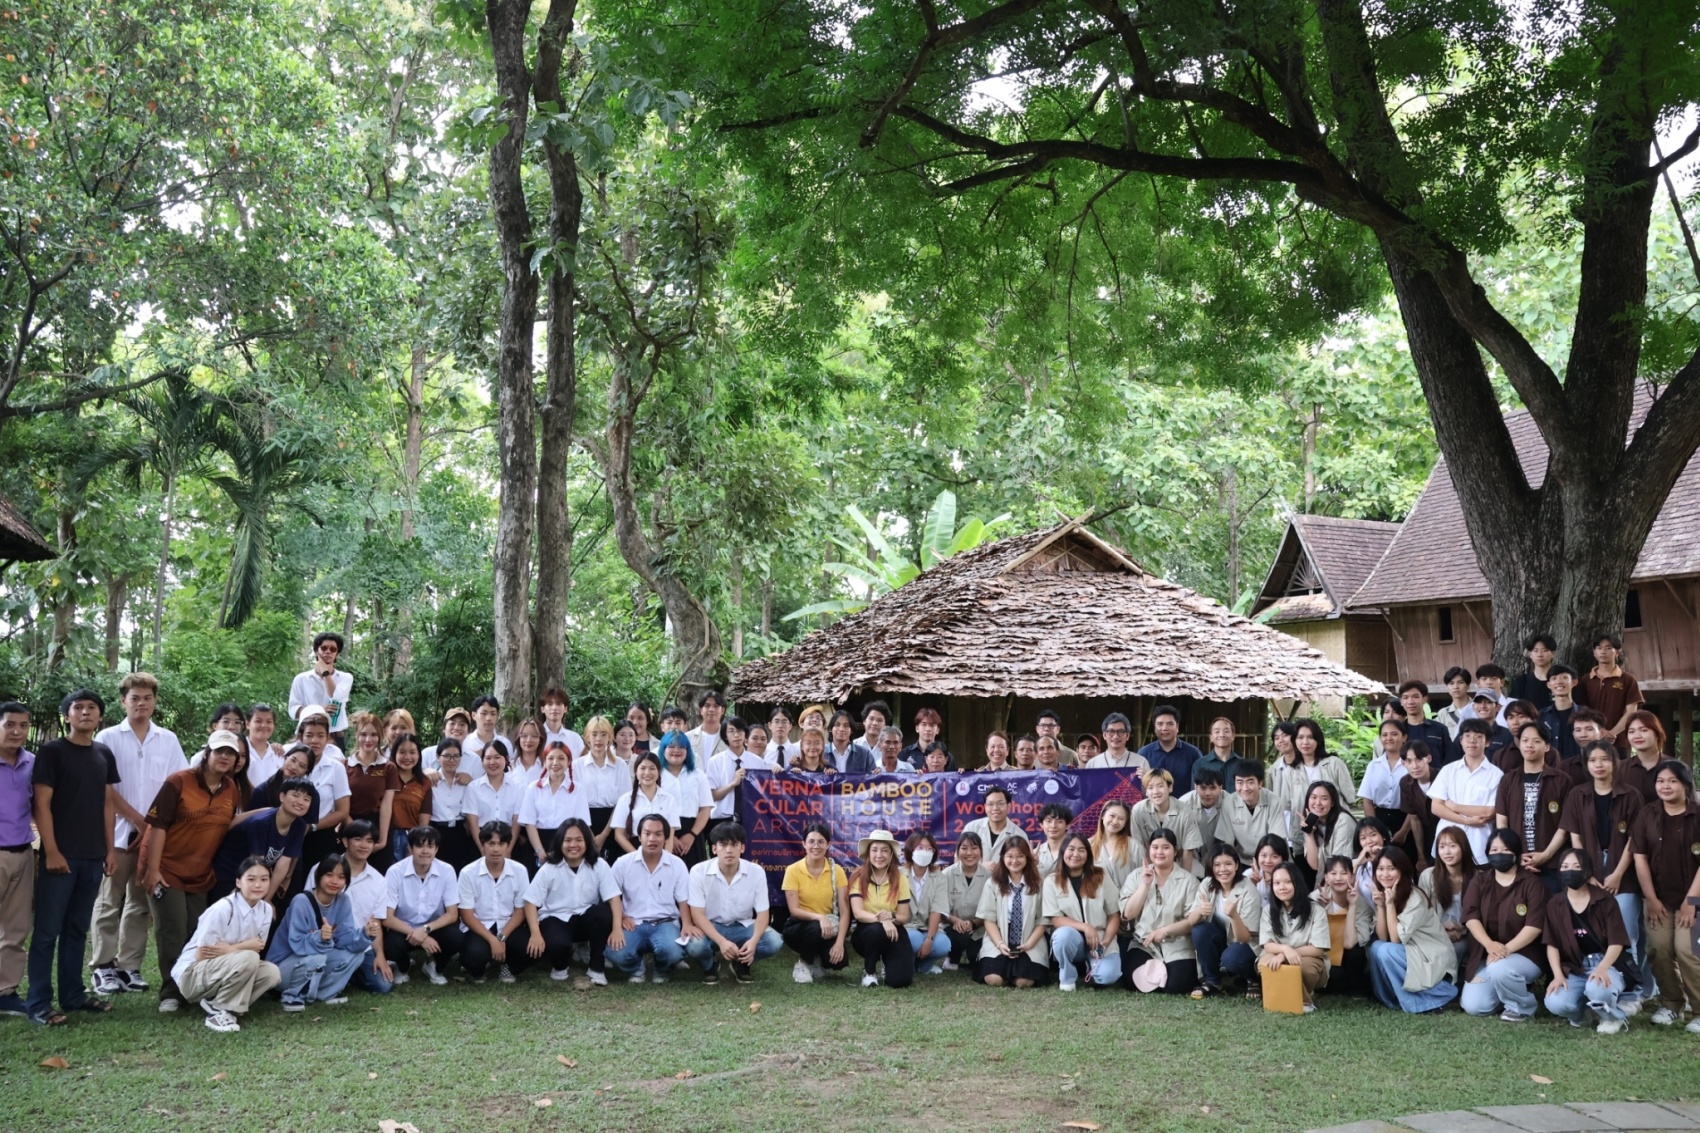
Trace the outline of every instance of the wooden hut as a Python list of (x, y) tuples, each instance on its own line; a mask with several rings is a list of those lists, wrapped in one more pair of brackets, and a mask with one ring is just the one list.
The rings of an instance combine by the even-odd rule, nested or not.
[(9, 500), (0, 496), (0, 570), (14, 562), (26, 562), (43, 561), (55, 558), (58, 554), (33, 527)]
[(1053, 707), (1063, 719), (1064, 738), (1096, 730), (1107, 712), (1121, 710), (1133, 720), (1136, 739), (1149, 736), (1149, 713), (1160, 702), (1180, 709), (1183, 736), (1203, 747), (1210, 720), (1218, 714), (1236, 720), (1242, 754), (1261, 754), (1268, 700), (1315, 700), (1384, 691), (1380, 683), (1344, 668), (1298, 639), (1233, 613), (1209, 598), (1154, 576), (1076, 520), (989, 544), (948, 559), (857, 613), (809, 635), (789, 651), (743, 664), (735, 673), (729, 691), (745, 710), (820, 702), (857, 706), (876, 697), (889, 701), (907, 732), (919, 708), (934, 707), (945, 721), (943, 739), (970, 766), (980, 760), (985, 737), (993, 728), (1032, 731), (1039, 711)]

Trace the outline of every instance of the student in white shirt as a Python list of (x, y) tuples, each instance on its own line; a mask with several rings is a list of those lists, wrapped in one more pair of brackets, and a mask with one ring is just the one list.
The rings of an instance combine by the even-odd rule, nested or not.
[(270, 779), (282, 766), (284, 747), (272, 739), (276, 731), (275, 712), (269, 704), (255, 703), (248, 709), (246, 731), (250, 757), (246, 775), (251, 786), (256, 786)]
[(480, 858), (464, 867), (458, 877), (459, 911), (464, 939), (460, 953), (461, 968), (476, 982), (483, 982), (485, 971), (491, 963), (497, 964), (500, 982), (514, 983), (509, 941), (525, 922), (524, 899), (530, 879), (524, 866), (508, 858), (514, 831), (507, 821), (493, 820), (484, 823), (479, 832)]
[(442, 752), (438, 769), (426, 774), (430, 783), (431, 825), (437, 829), (441, 840), (440, 857), (457, 871), (473, 863), (478, 857), (476, 836), (469, 836), (463, 818), (465, 801), (470, 788), (470, 777), (462, 773), (463, 754), (451, 747)]
[(794, 722), (790, 713), (782, 706), (776, 706), (772, 709), (766, 729), (766, 746), (756, 749), (764, 753), (769, 760), (779, 767), (784, 768), (798, 754), (798, 745), (790, 740)]
[(610, 820), (620, 798), (629, 792), (632, 784), (632, 771), (630, 763), (619, 758), (614, 751), (615, 728), (607, 718), (601, 715), (590, 718), (585, 724), (586, 751), (574, 761), (574, 776), (586, 791), (590, 826), (594, 833), (593, 855), (613, 859), (615, 846), (610, 840)]
[[(520, 830), (519, 817), (525, 786), (507, 773), (508, 759), (499, 746), (491, 744), (483, 753), (482, 762), (484, 774), (470, 785), (462, 802), (462, 817), (469, 839), (476, 839), (483, 824), (490, 821), (506, 821), (514, 831)], [(516, 852), (525, 843), (523, 839), (515, 846)]]
[(690, 866), (707, 858), (706, 835), (713, 804), (712, 787), (687, 733), (672, 731), (664, 735), (660, 745), (663, 761), (662, 787), (678, 801), (680, 813), (675, 835), (674, 851)]
[(419, 826), (408, 833), (409, 856), (393, 865), (386, 874), (386, 909), (384, 921), (384, 953), (396, 972), (392, 982), (397, 985), (407, 982), (412, 950), (419, 949), (425, 953), (424, 975), (431, 983), (441, 985), (448, 983), (441, 971), (447, 960), (457, 954), (465, 941), (459, 929), (458, 880), (447, 864), (437, 860), (439, 840), (435, 829)]
[(615, 921), (606, 950), (606, 961), (635, 983), (644, 982), (643, 957), (646, 952), (653, 956), (653, 983), (667, 983), (668, 972), (685, 957), (685, 950), (698, 934), (688, 910), (689, 886), (688, 869), (679, 858), (663, 849), (669, 833), (664, 817), (650, 813), (639, 822), (640, 849), (622, 856), (612, 867), (612, 877), (619, 889), (621, 916)]
[(566, 726), (565, 718), (570, 702), (568, 695), (560, 686), (551, 685), (542, 692), (539, 702), (541, 713), (543, 717), (542, 738), (545, 745), (557, 742), (564, 743), (575, 760), (585, 752), (586, 742), (581, 735)]
[(746, 837), (742, 826), (734, 822), (721, 822), (713, 827), (710, 838), (715, 856), (690, 869), (688, 906), (696, 930), (702, 934), (689, 943), (686, 956), (702, 968), (704, 984), (718, 983), (720, 960), (725, 959), (739, 984), (753, 983), (753, 962), (778, 953), (784, 945), (780, 934), (770, 927), (770, 901), (765, 870), (742, 857)]
[(713, 756), (727, 749), (721, 730), (726, 708), (723, 697), (717, 692), (711, 690), (704, 697), (699, 707), (701, 722), (698, 727), (689, 730), (685, 734), (696, 756), (694, 766), (700, 769), (706, 767)]
[(307, 706), (320, 706), (326, 710), (328, 731), (334, 736), (344, 734), (347, 726), (347, 708), (350, 702), (353, 680), (353, 674), (336, 669), (336, 662), (344, 648), (343, 638), (335, 632), (322, 632), (314, 637), (313, 650), (315, 660), (312, 668), (297, 675), (292, 682), (289, 695), (288, 708), (291, 717), (299, 719), (301, 709)]
[(750, 770), (777, 771), (778, 767), (746, 744), (751, 729), (741, 717), (733, 716), (724, 721), (723, 730), (727, 750), (715, 754), (708, 762), (707, 775), (713, 800), (711, 820), (717, 823), (738, 818), (740, 789)]
[[(345, 891), (350, 902), (352, 922), (361, 929), (368, 942), (357, 977), (362, 987), (376, 994), (386, 994), (391, 990), (394, 971), (383, 953), (383, 929), (387, 900), (387, 879), (370, 861), (377, 848), (376, 831), (372, 824), (364, 820), (351, 820), (340, 828), (339, 834), (343, 858), (349, 872), (349, 880)], [(315, 888), (317, 869), (316, 865), (304, 881), (307, 889)]]
[[(297, 724), (297, 738), (312, 751), (312, 764), (307, 777), (319, 794), (319, 813), (306, 838), (303, 851), (303, 860), (316, 861), (337, 850), (337, 828), (350, 817), (351, 795), (345, 764), (339, 759), (328, 757), (329, 733), (326, 713), (321, 706), (310, 705), (303, 708)], [(291, 895), (299, 891), (292, 877), (290, 885)]]
[(525, 788), (521, 799), (520, 820), (527, 840), (539, 862), (545, 855), (547, 842), (556, 828), (570, 817), (588, 821), (589, 815), (586, 792), (578, 786), (574, 778), (573, 761), (565, 745), (557, 743), (550, 746), (545, 753), (544, 760), (546, 770), (544, 776)]
[(1493, 828), (1496, 796), (1503, 772), (1486, 757), (1486, 746), (1493, 727), (1489, 722), (1478, 718), (1460, 723), (1458, 740), (1464, 758), (1445, 765), (1435, 776), (1429, 795), (1437, 831), (1456, 826), (1463, 830), (1478, 865), (1486, 865), (1487, 844)]
[[(464, 741), (472, 726), (471, 716), (466, 709), (457, 706), (449, 709), (445, 714), (441, 729), (439, 742), (451, 739), (462, 746), (463, 756), (463, 765), (466, 761)], [(433, 745), (422, 752), (421, 764), (427, 770), (435, 769), (438, 745)]]
[(280, 969), (262, 958), (274, 911), (264, 897), (270, 882), (270, 871), (262, 860), (250, 857), (240, 865), (236, 890), (205, 909), (172, 970), (171, 979), (188, 1000), (199, 1003), (206, 1013), (206, 1028), (219, 1033), (239, 1032), (238, 1016), (247, 1013), (253, 1002), (280, 983)]
[(513, 742), (505, 737), (499, 737), (496, 729), (501, 709), (500, 702), (493, 695), (480, 695), (471, 702), (470, 708), (475, 729), (462, 740), (463, 753), (477, 757), (491, 740), (501, 738), (508, 744), (510, 752), (515, 750)]
[(659, 814), (668, 821), (669, 831), (665, 843), (669, 853), (674, 843), (672, 831), (678, 827), (680, 820), (680, 805), (675, 796), (661, 786), (661, 761), (657, 753), (646, 751), (637, 754), (633, 762), (634, 779), (630, 793), (621, 797), (610, 819), (614, 841), (624, 854), (637, 850), (638, 823), (648, 814)]
[(570, 978), (569, 964), (574, 944), (586, 944), (589, 952), (588, 981), (595, 986), (606, 986), (606, 948), (615, 921), (621, 914), (621, 893), (608, 863), (590, 854), (594, 838), (587, 824), (572, 818), (561, 825), (545, 859), (524, 894), (524, 925), (512, 935), (509, 964), (515, 971), (546, 956), (554, 980)]

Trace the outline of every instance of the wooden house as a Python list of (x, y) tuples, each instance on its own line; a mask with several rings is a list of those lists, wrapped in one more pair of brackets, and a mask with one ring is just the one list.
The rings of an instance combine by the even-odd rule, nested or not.
[[(1438, 692), (1442, 675), (1454, 664), (1472, 669), (1492, 657), (1492, 603), (1464, 522), (1457, 492), (1443, 459), (1437, 463), (1424, 490), (1374, 570), (1346, 604), (1351, 614), (1379, 611), (1391, 631), (1398, 677), (1422, 679)], [(1692, 759), (1695, 693), (1700, 685), (1700, 458), (1696, 456), (1678, 478), (1640, 553), (1625, 597), (1624, 667), (1636, 677), (1650, 707), (1659, 713), (1677, 751)], [(1528, 412), (1516, 410), (1505, 417), (1529, 483), (1538, 486), (1546, 474), (1547, 448)], [(1645, 396), (1639, 398), (1634, 422), (1637, 426), (1649, 403)]]
[(742, 709), (758, 714), (776, 702), (795, 708), (813, 702), (858, 706), (874, 698), (886, 699), (907, 732), (918, 709), (933, 706), (944, 720), (943, 739), (967, 766), (981, 762), (986, 734), (997, 728), (1031, 732), (1040, 711), (1050, 707), (1062, 716), (1064, 739), (1097, 729), (1111, 710), (1129, 715), (1139, 744), (1149, 737), (1149, 716), (1156, 704), (1170, 703), (1182, 712), (1182, 735), (1203, 747), (1210, 720), (1219, 715), (1235, 720), (1241, 754), (1261, 756), (1268, 700), (1317, 700), (1382, 691), (1380, 683), (1347, 669), (1289, 634), (1234, 614), (1213, 600), (1152, 575), (1077, 520), (982, 546), (946, 560), (855, 614), (814, 632), (788, 651), (747, 663), (736, 670), (729, 691)]
[(9, 500), (0, 496), (0, 570), (14, 562), (26, 562), (45, 561), (55, 558), (58, 554), (33, 527)]

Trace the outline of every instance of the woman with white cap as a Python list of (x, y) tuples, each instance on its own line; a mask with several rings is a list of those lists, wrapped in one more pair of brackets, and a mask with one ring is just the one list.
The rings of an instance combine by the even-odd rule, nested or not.
[(907, 987), (914, 981), (915, 957), (905, 926), (911, 916), (911, 897), (908, 879), (897, 863), (900, 844), (890, 832), (877, 829), (858, 843), (858, 855), (864, 862), (849, 878), (848, 887), (852, 920), (851, 945), (864, 961), (863, 987), (879, 986), (878, 964), (884, 964), (886, 986), (898, 988)]

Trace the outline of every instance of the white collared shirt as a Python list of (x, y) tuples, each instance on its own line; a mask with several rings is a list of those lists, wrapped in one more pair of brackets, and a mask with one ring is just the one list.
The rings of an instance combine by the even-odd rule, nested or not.
[[(765, 758), (747, 750), (740, 756), (735, 758), (729, 750), (717, 754), (710, 759), (707, 770), (707, 777), (712, 789), (718, 790), (731, 784), (738, 770), (776, 771), (780, 770)], [(711, 814), (713, 820), (734, 818), (738, 791), (732, 790), (713, 803)]]
[(558, 731), (553, 731), (545, 727), (543, 741), (544, 750), (554, 743), (559, 742), (564, 743), (575, 760), (583, 754), (586, 747), (586, 743), (580, 734), (568, 728), (564, 728)]
[(593, 861), (585, 859), (576, 871), (564, 862), (542, 864), (526, 890), (523, 900), (537, 907), (539, 918), (550, 917), (565, 921), (608, 899), (620, 895), (620, 888), (614, 879), (611, 867), (599, 858)]
[(451, 822), (459, 823), (463, 815), (470, 786), (458, 783), (458, 774), (452, 778), (439, 768), (439, 777), (431, 782), (431, 818), (433, 823)]
[(619, 857), (612, 867), (612, 878), (621, 896), (623, 914), (640, 923), (679, 920), (679, 905), (687, 904), (690, 895), (689, 872), (681, 858), (663, 851), (653, 872), (644, 862), (641, 849)]
[[(642, 818), (650, 814), (658, 814), (667, 821), (671, 830), (678, 830), (681, 825), (680, 807), (674, 795), (664, 788), (658, 787), (653, 799), (646, 797), (641, 789), (621, 796), (615, 806), (609, 822), (610, 829), (629, 827), (628, 833), (635, 844)], [(695, 810), (690, 814), (694, 821)]]
[(518, 781), (525, 785), (533, 784), (546, 776), (547, 772), (546, 762), (540, 755), (536, 764), (528, 768), (522, 762), (517, 751), (513, 753), (507, 774), (508, 778)]
[[(487, 742), (480, 738), (476, 731), (471, 731), (461, 741), (463, 756), (463, 767), (467, 759), (481, 760), (483, 750)], [(511, 740), (495, 732), (492, 739), (502, 739), (511, 759), (517, 762), (518, 750)], [(542, 766), (543, 762), (540, 758), (538, 766)]]
[(687, 829), (694, 822), (696, 814), (701, 808), (713, 806), (712, 790), (707, 775), (702, 771), (685, 770), (675, 775), (670, 769), (664, 767), (660, 781), (662, 789), (673, 795), (679, 805), (681, 821)]
[(321, 758), (308, 777), (319, 793), (319, 819), (323, 819), (336, 809), (337, 803), (350, 796), (346, 767), (342, 761), (329, 757), (327, 748), (327, 755)]
[(1117, 769), (1130, 768), (1139, 770), (1142, 774), (1150, 770), (1148, 760), (1129, 747), (1124, 759), (1117, 759), (1107, 750), (1092, 758), (1086, 765), (1086, 769)]
[(746, 927), (753, 925), (758, 914), (770, 909), (770, 901), (765, 871), (748, 860), (740, 859), (734, 877), (727, 880), (717, 859), (712, 857), (692, 867), (689, 872), (689, 906), (694, 910), (702, 910), (710, 920), (718, 924), (737, 923)]
[[(1503, 771), (1486, 757), (1472, 773), (1464, 759), (1449, 763), (1436, 774), (1429, 788), (1430, 800), (1474, 806), (1494, 806)], [(1471, 827), (1442, 819), (1436, 823), (1436, 832), (1447, 827), (1459, 827), (1471, 846), (1478, 865), (1485, 865), (1487, 849), (1494, 827), (1492, 823)]]
[(262, 899), (251, 906), (240, 893), (232, 892), (209, 906), (201, 913), (195, 928), (171, 971), (172, 981), (180, 983), (190, 967), (197, 962), (197, 949), (221, 943), (238, 943), (257, 938), (263, 942), (269, 939), (274, 913), (271, 903)]
[[(459, 908), (472, 909), (477, 920), (488, 927), (501, 928), (523, 904), (530, 880), (526, 867), (512, 860), (504, 861), (500, 878), (491, 875), (486, 858), (481, 857), (462, 869), (458, 879)], [(463, 930), (470, 931), (462, 921)]]
[(273, 752), (269, 743), (262, 748), (256, 748), (250, 741), (249, 746), (250, 759), (247, 776), (251, 785), (257, 786), (268, 781), (282, 768), (284, 760), (283, 755)]
[(459, 896), (458, 880), (452, 868), (441, 860), (434, 860), (424, 878), (420, 877), (410, 856), (393, 864), (386, 874), (386, 912), (417, 928), (441, 916), (451, 906), (458, 906)]
[[(113, 753), (120, 779), (115, 787), (120, 796), (139, 812), (145, 815), (168, 776), (187, 767), (187, 759), (175, 734), (150, 722), (145, 737), (139, 741), (127, 720), (97, 733), (93, 742), (104, 745)], [(131, 837), (140, 833), (120, 813), (116, 820), (114, 842), (119, 849), (128, 848)]]
[(588, 806), (595, 808), (614, 808), (621, 796), (629, 793), (633, 782), (630, 764), (619, 758), (609, 749), (604, 763), (600, 766), (590, 754), (580, 755), (574, 762), (575, 779), (587, 793)]
[(468, 787), (461, 805), (463, 815), (471, 814), (477, 817), (480, 827), (486, 822), (496, 820), (516, 824), (526, 787), (511, 775), (505, 775), (500, 788), (491, 785), (487, 776), (478, 779)]
[(729, 750), (719, 733), (706, 733), (700, 726), (684, 733), (695, 751), (695, 761), (698, 768), (704, 768), (715, 754)]
[(1360, 798), (1368, 799), (1377, 808), (1399, 809), (1400, 801), (1400, 782), (1408, 773), (1402, 761), (1397, 761), (1390, 767), (1384, 755), (1372, 759), (1366, 767), (1358, 793)]
[(346, 711), (352, 692), (353, 674), (342, 670), (333, 670), (333, 693), (327, 697), (322, 677), (310, 669), (295, 676), (291, 685), (288, 703), (288, 714), (291, 720), (295, 720), (300, 709), (309, 705), (322, 706), (328, 711), (329, 731), (333, 734), (346, 731)]
[(564, 778), (559, 787), (553, 787), (546, 776), (524, 788), (519, 813), (521, 824), (538, 827), (539, 831), (556, 829), (569, 818), (579, 818), (589, 825), (589, 811), (586, 788)]

